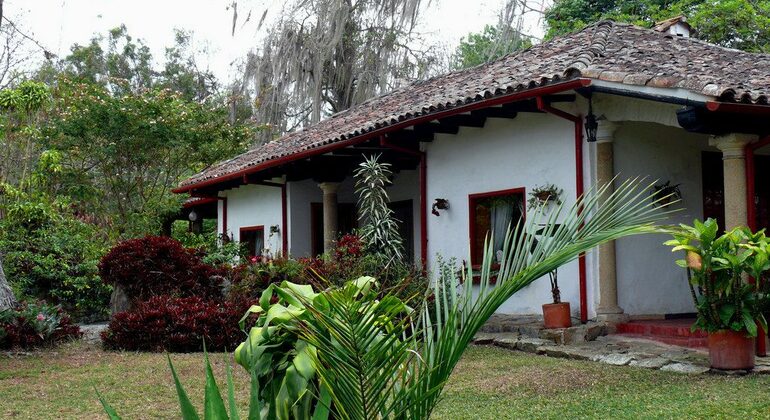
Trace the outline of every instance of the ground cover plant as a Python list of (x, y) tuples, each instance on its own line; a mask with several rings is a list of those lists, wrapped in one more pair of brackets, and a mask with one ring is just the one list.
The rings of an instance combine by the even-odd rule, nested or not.
[[(443, 420), (468, 419), (563, 419), (566, 413), (575, 418), (604, 418), (627, 419), (652, 418), (760, 418), (766, 414), (770, 397), (770, 375), (754, 375), (735, 377), (712, 375), (693, 376), (629, 367), (616, 367), (590, 362), (551, 358), (496, 348), (471, 346), (457, 365), (431, 418)], [(146, 418), (179, 418), (179, 405), (165, 355), (160, 353), (109, 352), (77, 342), (60, 347), (54, 351), (43, 350), (26, 356), (0, 356), (0, 418), (39, 418), (41, 413), (63, 419), (107, 418), (93, 391), (94, 385), (125, 419)], [(205, 371), (202, 353), (171, 354), (177, 373), (195, 407), (201, 412), (205, 383)], [(236, 402), (241, 413), (246, 413), (249, 395), (249, 375), (244, 369), (235, 368), (233, 375)], [(226, 377), (226, 365), (232, 362), (230, 354), (212, 353), (209, 357), (215, 377), (221, 381)]]
[(65, 341), (79, 338), (81, 334), (79, 327), (73, 323), (69, 315), (64, 312), (60, 306), (50, 305), (43, 302), (23, 302), (18, 304), (13, 308), (0, 311), (0, 349), (18, 349), (27, 350), (55, 345)]

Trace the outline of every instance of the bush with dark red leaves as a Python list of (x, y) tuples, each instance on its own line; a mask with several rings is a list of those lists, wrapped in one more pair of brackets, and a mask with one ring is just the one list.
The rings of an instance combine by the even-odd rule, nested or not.
[(78, 326), (72, 322), (71, 318), (57, 305), (49, 305), (43, 302), (22, 302), (14, 308), (0, 311), (0, 348), (7, 349), (32, 349), (40, 347), (49, 347), (71, 339), (75, 339), (81, 337), (81, 332)]
[(166, 296), (156, 296), (147, 301), (137, 304), (131, 311), (115, 314), (108, 327), (102, 334), (102, 340), (105, 348), (117, 350), (144, 351), (193, 352), (202, 351), (205, 339), (206, 349), (213, 351), (232, 351), (246, 337), (239, 327), (239, 321), (248, 308), (228, 302), (220, 302), (208, 301), (198, 297), (181, 298)]
[(127, 240), (118, 244), (105, 255), (99, 264), (99, 273), (103, 281), (108, 284), (121, 286), (128, 296), (134, 303), (146, 301), (154, 296), (167, 295), (179, 297), (190, 296), (198, 296), (207, 299), (221, 299), (222, 270), (202, 262), (203, 252), (192, 248), (186, 248), (173, 238), (149, 236), (143, 238)]

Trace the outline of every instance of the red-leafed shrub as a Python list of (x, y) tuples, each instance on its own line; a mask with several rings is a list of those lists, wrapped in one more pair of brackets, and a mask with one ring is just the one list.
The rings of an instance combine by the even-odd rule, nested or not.
[(8, 349), (13, 348), (30, 349), (47, 346), (51, 346), (70, 339), (80, 338), (81, 334), (79, 327), (71, 321), (70, 317), (58, 306), (49, 305), (45, 303), (20, 303), (16, 308), (0, 311), (0, 348)]
[(198, 296), (207, 299), (221, 298), (221, 285), (223, 276), (221, 270), (203, 262), (203, 255), (201, 251), (183, 246), (176, 240), (166, 237), (147, 236), (143, 238), (127, 240), (118, 244), (105, 255), (99, 264), (99, 272), (103, 281), (108, 284), (121, 286), (132, 301), (137, 302), (145, 301), (154, 296), (167, 295), (179, 297), (190, 296)]
[(140, 303), (132, 310), (114, 315), (107, 329), (101, 334), (105, 348), (119, 350), (144, 351), (192, 352), (202, 351), (204, 340), (208, 350), (217, 351), (233, 350), (246, 337), (237, 324), (248, 308), (228, 302), (223, 303), (204, 300), (198, 297), (177, 298), (166, 296), (156, 296), (145, 302)]

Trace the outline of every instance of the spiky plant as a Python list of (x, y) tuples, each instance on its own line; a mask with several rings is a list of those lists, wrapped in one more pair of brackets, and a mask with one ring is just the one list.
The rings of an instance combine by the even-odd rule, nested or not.
[[(428, 315), (426, 310), (413, 325), (405, 325), (385, 331), (382, 327), (383, 320), (361, 311), (360, 303), (338, 294), (329, 297), (329, 307), (315, 307), (313, 302), (307, 302), (306, 307), (313, 316), (304, 323), (303, 338), (318, 349), (315, 355), (317, 373), (330, 388), (334, 418), (352, 419), (397, 418), (428, 419), (438, 401), (445, 383), (476, 333), (500, 306), (521, 289), (600, 244), (626, 236), (656, 231), (655, 222), (665, 215), (646, 199), (649, 186), (641, 187), (636, 179), (625, 182), (611, 194), (606, 187), (591, 191), (568, 210), (560, 206), (553, 212), (536, 211), (507, 234), (495, 285), (491, 281), (495, 256), (488, 240), (481, 269), (478, 293), (475, 298), (470, 287), (463, 287), (465, 280), (477, 274), (470, 270), (461, 276), (445, 270), (443, 281), (435, 282), (449, 287), (435, 287), (436, 310)], [(536, 241), (539, 234), (548, 237), (548, 241)]]
[(356, 170), (354, 175), (356, 182), (356, 192), (358, 196), (359, 218), (364, 224), (359, 231), (359, 235), (369, 251), (387, 258), (401, 259), (403, 252), (403, 240), (398, 230), (398, 222), (393, 216), (393, 212), (389, 206), (389, 199), (386, 188), (391, 182), (392, 172), (388, 163), (379, 162), (380, 155), (375, 155), (364, 160)]

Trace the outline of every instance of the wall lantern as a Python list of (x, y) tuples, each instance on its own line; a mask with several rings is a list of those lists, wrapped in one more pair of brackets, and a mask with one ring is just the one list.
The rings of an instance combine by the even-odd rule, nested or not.
[(192, 222), (194, 222), (198, 220), (198, 215), (196, 211), (194, 210), (192, 210), (188, 215), (188, 219)]
[(436, 216), (440, 216), (440, 214), (438, 210), (448, 210), (450, 206), (448, 200), (446, 199), (441, 198), (437, 198), (433, 203), (431, 213)]
[(588, 143), (596, 142), (597, 140), (598, 121), (592, 110), (592, 102), (589, 98), (589, 111), (585, 118), (585, 127), (586, 139)]

